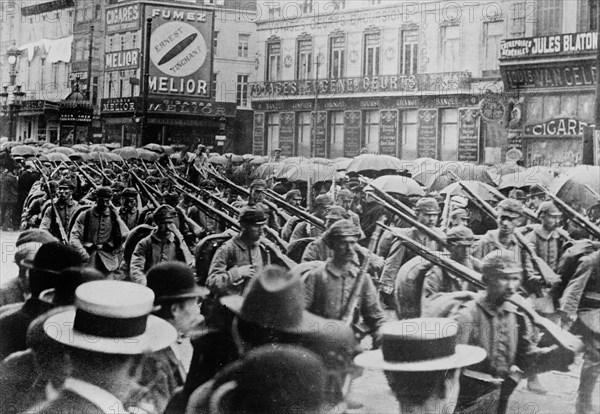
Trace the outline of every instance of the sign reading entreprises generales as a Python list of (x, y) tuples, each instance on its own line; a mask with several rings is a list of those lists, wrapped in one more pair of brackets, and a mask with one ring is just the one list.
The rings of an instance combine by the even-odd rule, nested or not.
[(570, 33), (536, 37), (509, 39), (502, 39), (500, 46), (500, 59), (505, 60), (521, 58), (552, 55), (575, 54), (590, 52), (595, 52), (598, 46), (597, 32), (583, 32), (581, 33)]

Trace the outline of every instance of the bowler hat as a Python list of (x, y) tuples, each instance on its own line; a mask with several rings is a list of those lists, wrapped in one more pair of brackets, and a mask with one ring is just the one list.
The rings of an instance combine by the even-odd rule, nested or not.
[(98, 186), (95, 191), (95, 195), (98, 197), (106, 198), (110, 198), (113, 196), (113, 192), (111, 187), (107, 186)]
[(56, 275), (65, 268), (82, 265), (83, 261), (79, 253), (72, 247), (61, 243), (57, 241), (52, 241), (42, 245), (37, 252), (33, 261), (23, 260), (22, 265), (30, 270), (30, 276), (40, 274), (39, 276)]
[(427, 214), (434, 214), (440, 212), (440, 208), (438, 202), (435, 198), (431, 197), (424, 197), (419, 199), (416, 204), (414, 210), (420, 212)]
[(15, 247), (17, 248), (17, 251), (26, 250), (33, 248), (37, 251), (43, 244), (53, 242), (59, 241), (47, 231), (40, 229), (28, 229), (19, 234), (15, 243)]
[(417, 318), (385, 323), (381, 328), (382, 338), (382, 345), (380, 350), (364, 352), (356, 357), (354, 361), (358, 365), (363, 367), (381, 369), (386, 371), (421, 372), (442, 371), (459, 368), (475, 364), (486, 358), (486, 351), (482, 348), (476, 346), (457, 344), (458, 336), (458, 323), (452, 319), (442, 318)]
[(548, 214), (552, 216), (562, 216), (562, 213), (560, 209), (551, 201), (543, 201), (538, 208), (537, 215), (539, 218), (543, 214)]
[(147, 274), (147, 286), (155, 293), (155, 305), (166, 300), (194, 298), (199, 297), (206, 297), (209, 292), (207, 288), (198, 286), (195, 281), (194, 274), (190, 267), (180, 262), (171, 261), (169, 262), (164, 262), (152, 267)]
[(523, 208), (522, 203), (517, 200), (513, 199), (503, 199), (497, 204), (496, 209), (499, 215), (505, 215), (512, 218), (519, 218), (522, 214)]
[(240, 213), (239, 220), (241, 223), (258, 224), (265, 224), (267, 221), (267, 215), (265, 211), (262, 207), (258, 205), (248, 206), (243, 209)]
[(129, 355), (144, 354), (158, 351), (166, 348), (177, 339), (177, 333), (174, 327), (166, 321), (149, 313), (153, 310), (154, 294), (151, 289), (136, 283), (122, 281), (105, 280), (89, 282), (81, 285), (75, 290), (75, 309), (67, 309), (48, 318), (44, 324), (44, 329), (49, 337), (58, 342), (71, 347), (99, 353)]
[(153, 215), (154, 223), (158, 223), (168, 219), (174, 219), (177, 215), (175, 208), (167, 204), (163, 204), (154, 210)]
[(264, 268), (262, 272), (250, 282), (245, 297), (234, 295), (221, 298), (221, 303), (232, 311), (242, 320), (253, 323), (262, 327), (282, 332), (297, 333), (309, 333), (314, 330), (316, 326), (325, 326), (326, 319), (321, 318), (309, 312), (304, 309), (304, 296), (302, 280), (299, 274), (288, 271), (278, 266), (271, 265)]

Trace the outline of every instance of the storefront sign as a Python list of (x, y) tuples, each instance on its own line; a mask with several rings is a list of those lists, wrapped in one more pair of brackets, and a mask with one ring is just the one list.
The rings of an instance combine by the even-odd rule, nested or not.
[(137, 4), (121, 5), (106, 9), (106, 34), (129, 31), (134, 31), (139, 29), (140, 19), (140, 3), (135, 3)]
[(586, 122), (571, 118), (556, 118), (538, 124), (528, 125), (525, 126), (525, 135), (538, 136), (583, 136), (584, 127), (588, 125)]
[(386, 155), (396, 156), (397, 152), (398, 124), (398, 110), (381, 110), (380, 113), (380, 153)]
[[(235, 117), (236, 113), (236, 104), (232, 102), (219, 102), (195, 99), (163, 98), (150, 97), (148, 101), (148, 112), (154, 114), (183, 115), (208, 116), (214, 116)], [(136, 111), (136, 108), (141, 111), (141, 98), (132, 97), (126, 98), (110, 98), (101, 100), (101, 110), (102, 114), (118, 114), (127, 112), (131, 113)]]
[(145, 18), (152, 18), (152, 33), (150, 37), (150, 67), (149, 90), (151, 94), (210, 97), (211, 91), (210, 85), (212, 77), (211, 70), (213, 23), (213, 11), (179, 6), (162, 6), (149, 4), (145, 6)]
[(123, 50), (114, 52), (107, 52), (105, 56), (105, 70), (110, 71), (136, 69), (139, 67), (139, 49), (131, 49), (127, 50)]
[(500, 59), (515, 59), (527, 57), (571, 54), (593, 52), (597, 50), (597, 32), (584, 32), (582, 33), (570, 33), (545, 36), (514, 39), (503, 39), (500, 43)]
[[(316, 127), (314, 140), (315, 150), (314, 148), (315, 157), (326, 157), (326, 130), (327, 112), (323, 111), (319, 111), (317, 117)], [(311, 112), (312, 123), (314, 123), (314, 112)]]
[(417, 130), (418, 141), (417, 146), (417, 155), (419, 158), (426, 157), (437, 159), (437, 147), (438, 125), (438, 109), (418, 109)]
[(344, 116), (344, 157), (353, 157), (359, 155), (360, 147), (361, 125), (361, 111), (345, 111)]
[(334, 79), (317, 81), (312, 80), (298, 81), (262, 82), (250, 83), (250, 93), (252, 98), (270, 98), (280, 96), (291, 96), (314, 95), (316, 90), (321, 94), (330, 96), (340, 94), (408, 92), (433, 91), (441, 93), (469, 89), (472, 75), (468, 72), (449, 72), (447, 73), (410, 75), (411, 76), (398, 75)]
[(595, 61), (590, 59), (590, 60), (575, 61), (571, 60), (552, 64), (541, 64), (522, 66), (523, 65), (501, 67), (501, 71), (504, 84), (507, 91), (518, 89), (545, 88), (591, 87), (596, 85), (597, 72)]
[(71, 72), (69, 75), (69, 80), (71, 81), (80, 79), (83, 80), (87, 79), (87, 72)]
[(281, 156), (291, 157), (293, 155), (294, 141), (295, 116), (295, 112), (282, 112), (280, 115), (279, 144), (279, 148), (281, 149)]
[(463, 161), (477, 163), (479, 162), (479, 151), (480, 129), (479, 112), (478, 108), (459, 108), (458, 111), (459, 120), (458, 131), (458, 161)]
[(137, 105), (137, 98), (129, 97), (130, 98), (110, 98), (101, 100), (101, 114), (114, 114), (131, 112), (135, 112)]
[(263, 155), (264, 151), (264, 140), (265, 126), (264, 128), (265, 120), (265, 112), (254, 112), (253, 135), (253, 151), (252, 149), (254, 155)]

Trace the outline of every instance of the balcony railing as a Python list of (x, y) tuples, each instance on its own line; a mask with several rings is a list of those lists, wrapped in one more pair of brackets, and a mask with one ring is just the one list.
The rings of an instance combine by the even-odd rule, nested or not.
[(410, 75), (389, 75), (337, 78), (313, 80), (286, 80), (270, 82), (255, 82), (249, 84), (250, 96), (254, 99), (296, 96), (309, 96), (314, 95), (318, 87), (318, 94), (322, 97), (353, 94), (393, 94), (402, 93), (411, 94), (423, 92), (430, 92), (447, 93), (464, 91), (469, 89), (471, 84), (471, 72), (465, 71), (463, 72), (447, 72)]

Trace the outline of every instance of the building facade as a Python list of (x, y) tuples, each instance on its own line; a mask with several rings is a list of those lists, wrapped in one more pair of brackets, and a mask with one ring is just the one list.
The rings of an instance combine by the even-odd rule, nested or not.
[[(124, 145), (142, 145), (152, 142), (169, 145), (173, 143), (219, 145), (230, 151), (250, 151), (252, 118), (247, 91), (248, 83), (255, 80), (256, 3), (252, 1), (203, 0), (199, 2), (146, 2), (134, 1), (120, 2), (106, 8), (105, 25), (105, 52), (103, 94), (100, 111), (107, 140), (120, 142)], [(143, 143), (140, 137), (143, 112), (144, 53), (147, 41), (149, 49), (148, 64), (147, 135)], [(152, 18), (149, 37), (147, 18)]]
[[(597, 69), (596, 65), (599, 0), (538, 0), (535, 5), (537, 19), (524, 19), (522, 31), (510, 34), (502, 41), (500, 67), (506, 91), (519, 100), (514, 109), (514, 120), (511, 126), (511, 147), (521, 151), (524, 161), (528, 165), (569, 166), (581, 164), (592, 146), (584, 148), (585, 127), (593, 125), (596, 100)], [(522, 16), (526, 14), (525, 1), (521, 4)]]
[(504, 96), (498, 63), (500, 41), (514, 24), (512, 2), (418, 2), (363, 0), (349, 1), (306, 1), (295, 2), (259, 2), (258, 43), (258, 82), (249, 85), (254, 110), (253, 151), (257, 154), (268, 154), (279, 147), (286, 156), (351, 157), (363, 152), (386, 154), (409, 160), (422, 157), (477, 162), (501, 162), (507, 147), (506, 131), (508, 102)]

